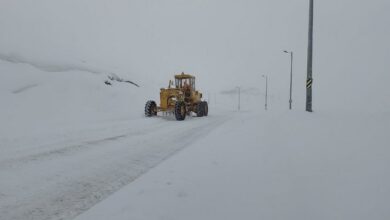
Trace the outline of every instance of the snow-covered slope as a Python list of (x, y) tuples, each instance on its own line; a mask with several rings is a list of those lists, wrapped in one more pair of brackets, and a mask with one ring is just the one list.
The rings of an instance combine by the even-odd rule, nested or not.
[(106, 122), (108, 120), (121, 120), (125, 118), (138, 117), (142, 114), (142, 108), (146, 95), (141, 89), (126, 83), (113, 82), (113, 86), (106, 86), (103, 81), (108, 80), (107, 75), (74, 70), (58, 72), (43, 71), (28, 64), (16, 64), (0, 60), (0, 69), (2, 76), (0, 83), (1, 92), (0, 96), (2, 104), (0, 118), (3, 126), (0, 127), (1, 144), (10, 147), (31, 144), (35, 141), (48, 140), (55, 136), (60, 136), (65, 132), (79, 132), (76, 130), (83, 130), (85, 125), (93, 128), (93, 124)]

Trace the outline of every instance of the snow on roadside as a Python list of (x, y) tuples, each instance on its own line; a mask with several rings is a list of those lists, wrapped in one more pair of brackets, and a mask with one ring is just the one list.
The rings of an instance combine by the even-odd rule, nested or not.
[[(106, 74), (94, 74), (89, 72), (69, 71), (55, 73), (42, 71), (28, 64), (17, 64), (0, 60), (0, 70), (2, 77), (0, 84), (0, 98), (1, 102), (0, 119), (2, 126), (0, 126), (0, 149), (4, 154), (19, 148), (26, 150), (26, 145), (31, 146), (64, 140), (67, 135), (75, 134), (105, 126), (114, 121), (128, 120), (134, 118), (138, 118), (142, 113), (145, 97), (143, 92), (137, 93), (140, 89), (129, 84), (117, 83), (112, 86), (105, 85), (104, 81), (108, 79)], [(141, 106), (134, 109), (134, 105)]]
[(87, 220), (110, 219), (114, 220), (135, 219), (139, 220), (176, 219), (214, 219), (351, 219), (388, 219), (390, 215), (387, 205), (390, 201), (390, 177), (387, 169), (390, 165), (390, 152), (388, 148), (389, 138), (387, 132), (390, 128), (390, 114), (378, 115), (361, 114), (355, 115), (338, 115), (331, 113), (317, 113), (311, 114), (286, 112), (281, 113), (257, 113), (245, 112), (232, 115), (233, 119), (223, 125), (178, 154), (171, 158), (78, 217), (77, 220)]
[[(14, 220), (25, 219), (71, 219), (135, 179), (164, 160), (187, 146), (199, 137), (204, 135), (228, 119), (223, 115), (217, 115), (211, 112), (207, 120), (189, 116), (186, 121), (179, 123), (172, 117), (145, 118), (143, 113), (145, 101), (158, 95), (158, 88), (151, 89), (146, 86), (138, 88), (128, 83), (112, 81), (112, 86), (105, 85), (104, 81), (108, 79), (107, 75), (88, 72), (74, 71), (55, 72), (45, 71), (27, 63), (15, 63), (0, 61), (0, 70), (2, 77), (0, 84), (0, 99), (2, 103), (0, 111), (0, 219)], [(177, 141), (181, 137), (186, 141)]]

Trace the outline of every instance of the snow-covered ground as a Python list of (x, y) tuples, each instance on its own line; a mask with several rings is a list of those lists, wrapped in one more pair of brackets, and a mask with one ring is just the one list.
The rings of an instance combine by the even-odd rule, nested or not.
[(388, 207), (390, 200), (390, 178), (388, 170), (390, 163), (389, 144), (390, 115), (338, 115), (323, 113), (308, 114), (287, 112), (282, 113), (262, 112), (236, 112), (228, 114), (231, 119), (182, 151), (78, 217), (77, 220), (108, 219), (118, 220), (133, 219), (141, 220), (180, 219), (324, 219), (387, 219), (390, 215)]
[(210, 103), (210, 115), (206, 118), (189, 117), (184, 122), (176, 122), (172, 116), (149, 118), (143, 116), (144, 101), (158, 96), (158, 92), (146, 86), (139, 88), (127, 83), (113, 82), (112, 86), (104, 85), (107, 74), (90, 72), (83, 70), (66, 70), (55, 72), (26, 63), (0, 62), (0, 67), (5, 80), (0, 81), (2, 105), (0, 117), (2, 123), (0, 137), (0, 219), (72, 219), (77, 216), (77, 220), (102, 219), (256, 219), (387, 219), (390, 215), (387, 206), (390, 196), (390, 177), (387, 170), (390, 164), (389, 144), (390, 112), (351, 111), (347, 113), (331, 111), (322, 111), (311, 114), (298, 111), (288, 111), (279, 106), (278, 99), (271, 96), (268, 111), (263, 110), (263, 94), (254, 88), (242, 89), (241, 111), (236, 110), (237, 93), (233, 90), (219, 92)]
[[(112, 86), (104, 85), (107, 75), (82, 71), (66, 71), (54, 73), (41, 70), (29, 64), (17, 64), (0, 60), (0, 66), (3, 78), (1, 82), (1, 93), (2, 107), (0, 117), (2, 123), (0, 137), (0, 212), (1, 219), (69, 219), (89, 208), (94, 204), (133, 180), (171, 155), (203, 136), (226, 120), (226, 115), (211, 114), (207, 121), (192, 116), (182, 123), (177, 123), (172, 116), (149, 119), (144, 117), (143, 112), (144, 103), (148, 98), (147, 88), (139, 88), (127, 83), (113, 82)], [(158, 89), (152, 97), (158, 96)]]

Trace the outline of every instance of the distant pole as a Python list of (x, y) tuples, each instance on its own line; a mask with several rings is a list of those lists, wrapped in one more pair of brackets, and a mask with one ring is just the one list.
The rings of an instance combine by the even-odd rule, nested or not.
[(309, 25), (308, 44), (308, 49), (307, 68), (307, 72), (306, 91), (306, 111), (311, 112), (312, 112), (312, 86), (313, 80), (312, 73), (312, 69), (313, 41), (313, 4), (314, 6), (313, 0), (310, 0), (309, 19)]
[(240, 101), (241, 103), (240, 98), (240, 87), (236, 87), (238, 88), (238, 111), (240, 111)]
[(292, 108), (292, 80), (293, 64), (293, 52), (284, 51), (285, 53), (289, 53), (291, 58), (290, 76), (290, 92), (289, 107), (290, 111)]
[(266, 76), (266, 98), (265, 102), (266, 100), (265, 105), (265, 110), (267, 110), (268, 100), (268, 76)]
[(290, 73), (290, 93), (289, 108), (291, 111), (292, 107), (292, 80), (293, 64), (293, 52), (291, 52), (291, 66), (290, 70), (291, 68)]
[(265, 110), (267, 110), (267, 104), (268, 100), (267, 102), (268, 98), (268, 76), (264, 75), (262, 75), (266, 80), (266, 84), (265, 99)]

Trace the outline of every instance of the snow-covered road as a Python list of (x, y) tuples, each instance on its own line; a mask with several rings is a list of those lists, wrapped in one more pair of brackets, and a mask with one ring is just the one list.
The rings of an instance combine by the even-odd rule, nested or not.
[(223, 123), (228, 119), (227, 115), (210, 115), (207, 119), (191, 117), (184, 121), (179, 123), (171, 117), (143, 118), (102, 122), (83, 129), (79, 128), (61, 136), (62, 138), (47, 138), (50, 142), (33, 146), (23, 146), (13, 145), (2, 147), (0, 162), (0, 207), (1, 219), (13, 220), (11, 219), (70, 219), (84, 211), (144, 173), (162, 161), (200, 138)]
[(211, 131), (208, 135), (172, 157), (79, 216), (75, 220), (160, 220), (164, 219), (175, 220), (235, 220), (239, 219), (252, 220), (264, 219), (283, 220), (297, 220), (306, 219), (327, 220), (331, 219), (344, 220), (389, 219), (390, 215), (388, 207), (390, 200), (390, 179), (388, 169), (390, 162), (388, 145), (389, 141), (388, 132), (390, 128), (390, 114), (348, 114), (291, 112), (259, 111), (242, 111), (231, 115), (231, 119), (221, 126)]

